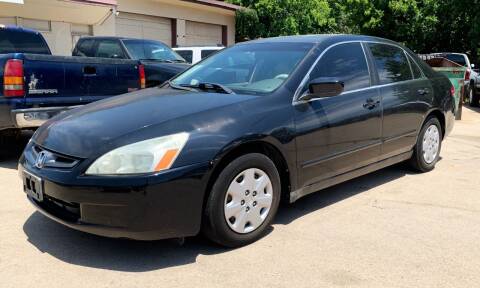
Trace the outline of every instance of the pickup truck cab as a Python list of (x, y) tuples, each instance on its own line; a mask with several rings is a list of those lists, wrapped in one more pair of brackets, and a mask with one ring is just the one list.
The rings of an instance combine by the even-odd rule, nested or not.
[(118, 37), (81, 37), (73, 51), (72, 55), (76, 56), (106, 58), (115, 59), (130, 59), (139, 61), (145, 67), (146, 79), (146, 84), (147, 88), (157, 86), (162, 84), (177, 74), (186, 70), (189, 66), (184, 59), (165, 44), (159, 41)]
[(52, 117), (67, 110), (95, 101), (144, 88), (144, 68), (138, 61), (123, 59), (110, 59), (52, 56), (49, 48), (41, 33), (32, 30), (11, 26), (0, 26), (0, 131), (36, 128)]

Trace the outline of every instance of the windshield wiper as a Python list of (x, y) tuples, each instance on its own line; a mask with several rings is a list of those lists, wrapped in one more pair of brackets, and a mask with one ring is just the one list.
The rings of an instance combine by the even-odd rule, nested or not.
[(218, 83), (213, 83), (203, 82), (196, 85), (180, 85), (183, 87), (197, 88), (204, 91), (214, 90), (214, 91), (226, 94), (236, 94), (234, 91), (227, 87), (223, 85)]
[(166, 82), (171, 88), (179, 90), (183, 90), (193, 92), (199, 92), (195, 89), (194, 88), (196, 87), (189, 87), (187, 86), (174, 84), (172, 81), (168, 81)]

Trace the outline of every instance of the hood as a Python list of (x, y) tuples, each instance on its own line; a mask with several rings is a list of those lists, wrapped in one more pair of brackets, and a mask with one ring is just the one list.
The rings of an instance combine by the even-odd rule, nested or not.
[(67, 155), (84, 158), (89, 157), (92, 153), (106, 146), (110, 146), (113, 141), (123, 136), (147, 129), (152, 126), (156, 126), (153, 132), (157, 137), (182, 131), (162, 131), (158, 128), (160, 124), (168, 121), (176, 123), (178, 128), (185, 127), (190, 116), (213, 109), (231, 105), (257, 97), (247, 95), (193, 92), (163, 88), (152, 88), (114, 97), (87, 105), (83, 107), (66, 112), (52, 119), (40, 127), (34, 135), (34, 142), (48, 149)]

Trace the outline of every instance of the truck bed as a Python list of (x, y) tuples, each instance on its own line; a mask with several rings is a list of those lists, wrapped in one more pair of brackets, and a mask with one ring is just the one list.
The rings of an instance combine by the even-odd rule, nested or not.
[[(0, 55), (0, 129), (37, 127), (48, 119), (63, 111), (98, 100), (140, 89), (139, 61), (133, 60), (58, 56), (35, 54), (12, 53)], [(23, 62), (24, 95), (20, 97), (4, 97), (4, 71), (7, 60), (16, 59)]]

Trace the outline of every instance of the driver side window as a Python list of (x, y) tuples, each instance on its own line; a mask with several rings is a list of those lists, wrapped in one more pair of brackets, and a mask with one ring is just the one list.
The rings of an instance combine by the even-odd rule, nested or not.
[(344, 92), (369, 87), (371, 80), (365, 55), (360, 43), (356, 42), (357, 43), (347, 43), (334, 46), (325, 53), (310, 74), (310, 80), (321, 78), (335, 78), (344, 83)]

